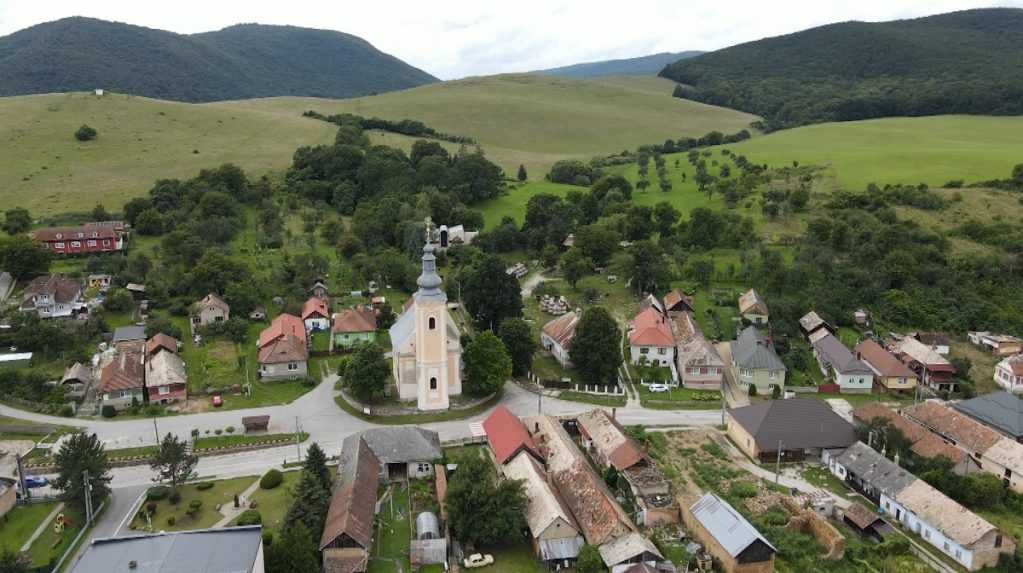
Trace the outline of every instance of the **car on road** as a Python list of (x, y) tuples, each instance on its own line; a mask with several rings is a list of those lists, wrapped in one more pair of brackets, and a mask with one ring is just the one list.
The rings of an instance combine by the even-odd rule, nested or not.
[(223, 399), (221, 395), (215, 395), (211, 398), (211, 402), (214, 407), (221, 407), (223, 404)]
[(29, 489), (43, 487), (49, 484), (48, 479), (42, 476), (29, 475), (24, 477), (24, 483)]
[(471, 555), (464, 559), (464, 564), (465, 568), (477, 568), (490, 565), (494, 563), (494, 557), (490, 554), (481, 554), (477, 553)]
[(655, 393), (659, 393), (668, 392), (669, 388), (666, 384), (655, 383), (648, 386), (649, 391)]

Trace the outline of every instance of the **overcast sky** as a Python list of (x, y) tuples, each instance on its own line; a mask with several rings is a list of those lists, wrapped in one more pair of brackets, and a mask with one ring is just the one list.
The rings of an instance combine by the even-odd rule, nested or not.
[(743, 0), (699, 2), (688, 0), (433, 0), (417, 0), (230, 2), (183, 0), (160, 2), (131, 0), (0, 0), (0, 36), (43, 22), (71, 16), (86, 16), (185, 33), (211, 31), (244, 21), (333, 29), (361, 36), (379, 48), (443, 79), (546, 68), (586, 61), (631, 57), (663, 51), (708, 50), (833, 22), (851, 20), (881, 21), (996, 5), (1023, 7), (1023, 0), (857, 0)]

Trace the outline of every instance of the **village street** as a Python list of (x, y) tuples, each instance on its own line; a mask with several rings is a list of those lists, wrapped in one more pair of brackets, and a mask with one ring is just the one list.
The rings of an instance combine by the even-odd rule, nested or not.
[[(155, 420), (149, 418), (119, 421), (70, 419), (36, 414), (0, 405), (0, 415), (57, 425), (74, 425), (96, 434), (108, 449), (142, 446), (156, 444), (157, 430), (161, 436), (169, 432), (189, 440), (193, 429), (203, 432), (230, 426), (241, 427), (242, 416), (262, 414), (271, 415), (269, 433), (295, 432), (296, 426), (311, 436), (300, 448), (294, 445), (219, 456), (201, 457), (197, 469), (200, 476), (221, 478), (260, 474), (272, 467), (296, 460), (301, 450), (314, 441), (320, 444), (329, 455), (337, 455), (344, 437), (375, 426), (371, 423), (354, 417), (339, 408), (334, 402), (336, 377), (329, 377), (317, 387), (291, 404), (247, 410), (217, 411), (159, 418)], [(650, 410), (631, 404), (616, 411), (618, 420), (627, 425), (636, 424), (677, 427), (714, 425), (722, 423), (720, 410), (682, 411)], [(513, 383), (507, 383), (501, 403), (518, 416), (537, 414), (538, 400), (536, 395)], [(482, 421), (489, 412), (484, 412), (467, 419), (425, 424), (421, 426), (437, 431), (442, 441), (457, 440), (471, 437), (471, 423)], [(115, 487), (138, 486), (151, 483), (152, 472), (147, 465), (112, 469)], [(579, 412), (596, 407), (586, 404), (545, 397), (542, 401), (542, 412), (548, 414), (566, 414)]]

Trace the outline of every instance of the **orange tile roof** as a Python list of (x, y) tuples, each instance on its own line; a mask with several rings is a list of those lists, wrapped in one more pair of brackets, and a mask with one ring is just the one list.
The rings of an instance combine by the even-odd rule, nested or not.
[(305, 342), (306, 340), (306, 333), (303, 321), (299, 317), (288, 314), (281, 314), (276, 317), (267, 328), (260, 333), (258, 347), (262, 348), (274, 341), (287, 335), (295, 336)]
[(375, 331), (377, 327), (376, 312), (372, 309), (361, 307), (347, 308), (333, 316), (332, 332), (368, 332)]
[(276, 364), (292, 362), (299, 362), (308, 360), (308, 351), (304, 340), (301, 340), (294, 336), (288, 335), (281, 338), (275, 339), (259, 350), (258, 362), (261, 364)]
[(144, 373), (142, 353), (135, 349), (119, 351), (112, 361), (101, 369), (100, 380), (96, 390), (101, 393), (116, 390), (124, 390), (144, 387)]
[(671, 329), (666, 318), (654, 308), (648, 307), (635, 316), (633, 323), (633, 329), (629, 336), (630, 344), (634, 346), (656, 346), (669, 347), (674, 345)]
[(916, 379), (917, 375), (912, 370), (896, 357), (885, 349), (875, 341), (870, 339), (865, 339), (855, 346), (855, 352), (861, 359), (879, 372), (881, 376), (890, 377), (902, 377)]
[(969, 417), (952, 409), (935, 402), (925, 402), (904, 409), (906, 416), (942, 435), (949, 439), (956, 441), (959, 446), (972, 452), (981, 454), (990, 448), (1001, 439), (1001, 435)]
[(149, 339), (146, 343), (146, 355), (150, 356), (154, 354), (161, 348), (177, 353), (179, 346), (179, 342), (174, 338), (164, 333), (160, 332)]
[(327, 301), (318, 297), (312, 297), (303, 304), (301, 319), (304, 321), (312, 317), (315, 318), (329, 318), (329, 309)]
[(519, 452), (524, 450), (529, 451), (536, 459), (543, 459), (533, 439), (520, 419), (513, 414), (503, 405), (499, 405), (482, 423), (489, 443), (499, 464), (506, 463)]

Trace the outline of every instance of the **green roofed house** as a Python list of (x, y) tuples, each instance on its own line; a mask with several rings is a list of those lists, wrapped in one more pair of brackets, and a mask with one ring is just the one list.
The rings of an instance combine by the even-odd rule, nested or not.
[(346, 309), (339, 313), (334, 314), (331, 332), (331, 343), (332, 349), (347, 350), (362, 342), (375, 342), (377, 325), (375, 310), (371, 308), (360, 306)]

